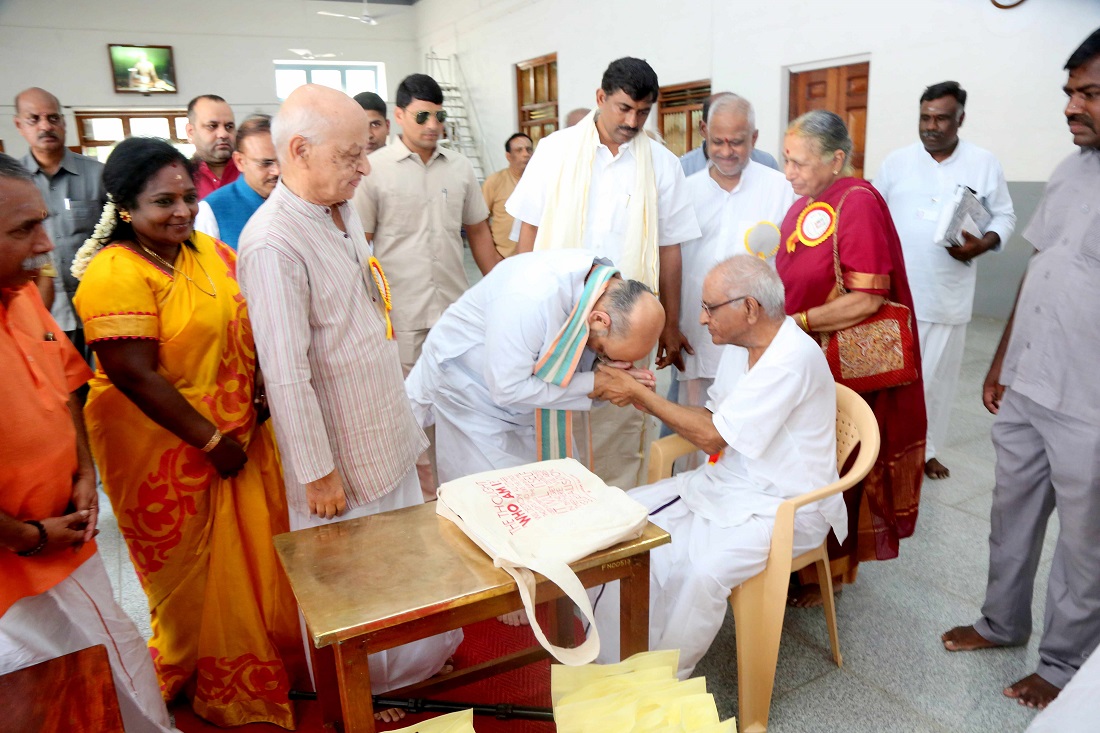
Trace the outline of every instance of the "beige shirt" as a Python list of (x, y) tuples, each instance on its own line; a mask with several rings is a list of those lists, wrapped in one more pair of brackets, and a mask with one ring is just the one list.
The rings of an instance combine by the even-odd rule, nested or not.
[(447, 307), (469, 287), (464, 270), (461, 226), (484, 222), (489, 216), (473, 167), (467, 158), (453, 151), (437, 147), (427, 165), (399, 139), (370, 155), (371, 172), (360, 184), (352, 203), (361, 220), (364, 231), (373, 234), (374, 252), (386, 273), (392, 293), (392, 319), (395, 330), (404, 332), (431, 328)]
[(493, 174), (486, 179), (482, 187), (482, 191), (485, 202), (490, 211), (490, 224), (493, 241), (496, 248), (503, 257), (508, 257), (514, 254), (518, 243), (510, 238), (514, 219), (505, 209), (505, 205), (514, 190), (519, 179), (512, 174), (508, 167)]

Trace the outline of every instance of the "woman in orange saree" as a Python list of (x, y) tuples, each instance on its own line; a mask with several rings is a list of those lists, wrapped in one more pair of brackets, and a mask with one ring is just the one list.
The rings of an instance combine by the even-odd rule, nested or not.
[(294, 717), (287, 693), (304, 669), (296, 604), (274, 553), (272, 536), (289, 530), (281, 470), (270, 426), (262, 423), (262, 387), (246, 307), (235, 278), (235, 255), (227, 246), (191, 229), (198, 203), (184, 157), (164, 141), (132, 137), (115, 148), (103, 174), (110, 197), (98, 230), (74, 259), (74, 274), (82, 280), (74, 300), (98, 362), (85, 409), (88, 434), (104, 485), (149, 602), (153, 635), (149, 645), (166, 702), (186, 693), (198, 715), (222, 727), (264, 721), (294, 729)]

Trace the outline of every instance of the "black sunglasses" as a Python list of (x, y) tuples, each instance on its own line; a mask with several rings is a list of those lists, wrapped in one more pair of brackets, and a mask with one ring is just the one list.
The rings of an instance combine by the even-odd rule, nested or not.
[[(414, 119), (418, 125), (424, 125), (433, 113), (429, 111), (423, 110), (416, 113)], [(439, 123), (443, 123), (447, 118), (447, 114), (446, 110), (439, 110), (434, 112), (434, 116)]]

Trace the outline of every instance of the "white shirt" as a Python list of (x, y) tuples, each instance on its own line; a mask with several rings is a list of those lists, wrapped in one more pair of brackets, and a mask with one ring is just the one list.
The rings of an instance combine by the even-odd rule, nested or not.
[[(636, 162), (632, 146), (639, 144), (650, 144), (653, 169), (657, 187), (658, 246), (676, 245), (699, 236), (699, 229), (684, 184), (684, 176), (678, 158), (662, 145), (640, 132), (632, 140), (620, 146), (618, 154), (614, 156), (606, 145), (599, 144), (594, 157), (585, 216), (584, 248), (618, 265), (627, 244), (625, 240), (628, 226), (627, 208), (635, 188)], [(574, 139), (583, 133), (579, 125), (556, 132), (541, 140), (514, 192), (506, 203), (506, 211), (518, 221), (536, 226), (540, 224), (549, 190), (566, 150), (579, 143)]]
[(952, 325), (968, 323), (972, 315), (976, 275), (975, 267), (953, 259), (943, 246), (933, 240), (942, 207), (950, 202), (957, 185), (966, 185), (975, 191), (978, 199), (994, 216), (986, 231), (996, 231), (1000, 237), (999, 250), (1013, 234), (1016, 219), (1002, 168), (993, 154), (961, 139), (953, 154), (940, 164), (918, 142), (890, 153), (883, 162), (873, 182), (886, 200), (902, 244), (907, 273), (917, 318), (924, 321)]
[(209, 204), (205, 201), (199, 201), (198, 206), (198, 211), (193, 226), (195, 230), (203, 233), (215, 239), (220, 239), (220, 229), (215, 215)]
[(586, 349), (576, 372), (566, 388), (552, 384), (534, 375), (534, 367), (569, 318), (584, 289), (585, 280), (595, 260), (591, 252), (570, 249), (521, 254), (504, 260), (449, 308), (432, 329), (424, 345), (422, 354), (405, 384), (422, 425), (427, 424), (425, 411), (461, 405), (470, 432), (496, 432), (534, 425), (534, 409), (591, 410), (592, 401), (588, 397), (594, 386), (594, 353)]
[[(837, 481), (835, 384), (820, 346), (787, 316), (776, 336), (752, 369), (748, 369), (748, 350), (732, 346), (725, 348), (716, 379), (710, 391), (707, 407), (713, 414), (713, 424), (727, 444), (718, 462), (690, 472), (680, 495), (692, 511), (724, 527), (737, 527), (753, 517), (774, 517), (781, 502)], [(847, 534), (847, 514), (841, 495), (833, 495), (816, 505), (841, 542)]]
[(779, 227), (795, 198), (791, 185), (782, 174), (756, 162), (750, 162), (742, 173), (738, 185), (728, 193), (711, 177), (709, 167), (687, 177), (685, 184), (703, 236), (682, 244), (681, 329), (696, 352), (694, 356), (682, 351), (685, 367), (678, 375), (678, 379), (715, 378), (724, 348), (713, 343), (707, 328), (699, 323), (703, 281), (713, 266), (735, 255), (748, 253), (745, 244), (746, 233), (759, 222), (768, 221)]

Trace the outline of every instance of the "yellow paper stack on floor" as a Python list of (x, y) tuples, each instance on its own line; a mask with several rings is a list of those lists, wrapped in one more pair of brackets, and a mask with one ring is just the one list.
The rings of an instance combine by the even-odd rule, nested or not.
[(462, 710), (418, 723), (408, 727), (393, 731), (390, 733), (476, 733), (473, 724), (473, 710)]
[(713, 696), (706, 692), (705, 678), (694, 678), (682, 682), (677, 679), (678, 651), (661, 651), (638, 654), (620, 663), (607, 665), (591, 664), (577, 667), (558, 665), (551, 666), (551, 689), (556, 727), (560, 733), (736, 733), (735, 720), (720, 722)]

